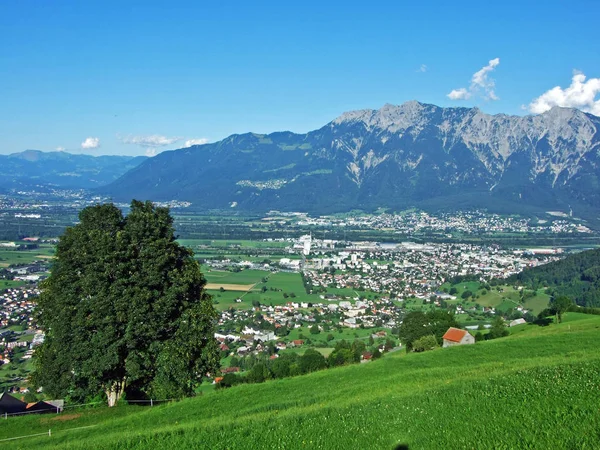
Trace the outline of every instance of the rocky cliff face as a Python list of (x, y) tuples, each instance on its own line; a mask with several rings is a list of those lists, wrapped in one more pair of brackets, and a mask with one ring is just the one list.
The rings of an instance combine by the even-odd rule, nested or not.
[(304, 210), (316, 212), (342, 211), (353, 208), (372, 209), (379, 207), (403, 208), (409, 206), (458, 207), (518, 204), (542, 207), (564, 207), (577, 204), (584, 208), (600, 208), (599, 178), (600, 174), (600, 118), (574, 109), (558, 108), (536, 116), (487, 115), (476, 108), (444, 108), (412, 101), (399, 106), (386, 105), (380, 109), (347, 112), (320, 129), (304, 134), (282, 132), (265, 135), (248, 134), (231, 136), (219, 142), (160, 154), (132, 170), (105, 190), (116, 198), (178, 199), (192, 201), (197, 207), (222, 208)]

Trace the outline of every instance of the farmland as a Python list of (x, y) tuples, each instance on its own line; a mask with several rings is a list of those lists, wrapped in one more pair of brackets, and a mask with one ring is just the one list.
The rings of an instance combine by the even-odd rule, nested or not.
[(396, 352), (375, 362), (332, 369), (303, 376), (211, 392), (196, 398), (152, 408), (129, 407), (82, 409), (59, 420), (53, 416), (22, 417), (8, 420), (0, 429), (0, 439), (52, 431), (52, 437), (40, 436), (13, 442), (3, 442), (6, 448), (88, 448), (92, 441), (95, 448), (307, 448), (392, 448), (399, 443), (408, 444), (411, 449), (444, 448), (597, 448), (600, 444), (600, 416), (596, 413), (600, 399), (600, 355), (597, 351), (597, 342), (600, 337), (600, 317), (568, 313), (563, 324), (546, 326), (522, 325), (506, 338), (465, 346), (407, 355)]

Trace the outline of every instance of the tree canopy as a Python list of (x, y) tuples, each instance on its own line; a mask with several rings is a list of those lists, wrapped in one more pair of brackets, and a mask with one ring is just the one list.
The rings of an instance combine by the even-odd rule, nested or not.
[(407, 351), (412, 351), (414, 342), (420, 338), (427, 335), (434, 335), (439, 345), (442, 343), (442, 337), (449, 327), (457, 327), (459, 326), (451, 312), (439, 310), (433, 310), (426, 313), (419, 311), (413, 311), (408, 313), (404, 318), (398, 332), (399, 337), (406, 347)]
[(589, 307), (600, 307), (600, 248), (570, 255), (563, 259), (531, 268), (527, 268), (522, 272), (508, 278), (508, 282), (522, 284), (534, 290), (544, 286), (550, 287), (549, 293), (555, 297), (567, 296), (573, 299), (577, 305)]
[(122, 396), (171, 398), (192, 395), (202, 376), (218, 369), (218, 350), (214, 337), (214, 326), (217, 316), (210, 297), (204, 290), (205, 280), (191, 251), (179, 245), (175, 239), (172, 217), (167, 209), (134, 200), (126, 218), (114, 204), (105, 204), (88, 207), (80, 211), (78, 224), (67, 229), (59, 241), (50, 277), (43, 283), (37, 309), (37, 319), (46, 334), (45, 341), (36, 352), (36, 368), (32, 380), (52, 396), (66, 396), (79, 401), (104, 393), (111, 407)]

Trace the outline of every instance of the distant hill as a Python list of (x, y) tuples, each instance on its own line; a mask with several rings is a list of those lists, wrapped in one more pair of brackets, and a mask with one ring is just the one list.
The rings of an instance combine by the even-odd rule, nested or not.
[(261, 211), (273, 209), (306, 211), (316, 213), (341, 212), (353, 209), (372, 210), (382, 206), (396, 210), (414, 206), (430, 210), (457, 209), (484, 207), (500, 212), (543, 211), (550, 208), (595, 217), (600, 205), (600, 118), (574, 109), (556, 107), (545, 113), (533, 116), (488, 115), (476, 108), (445, 108), (413, 101), (399, 106), (386, 105), (380, 109), (347, 112), (321, 128), (304, 134), (277, 132), (266, 135), (250, 133), (231, 136), (221, 141), (163, 153), (146, 161), (100, 191), (124, 201), (136, 198), (159, 200), (188, 200), (197, 208), (234, 208), (251, 211)]
[(96, 188), (114, 181), (129, 170), (134, 168), (148, 158), (144, 156), (96, 156), (58, 152), (43, 152), (35, 150), (27, 150), (23, 152), (6, 155), (0, 155), (0, 190), (12, 188), (27, 189), (35, 186), (67, 188)]
[(2, 442), (4, 448), (137, 448), (168, 449), (191, 448), (222, 449), (394, 449), (400, 443), (411, 449), (455, 449), (528, 448), (533, 449), (600, 448), (599, 416), (600, 393), (598, 375), (600, 371), (600, 317), (567, 312), (561, 325), (523, 325), (511, 328), (511, 336), (491, 341), (406, 355), (402, 352), (386, 355), (377, 361), (325, 370), (301, 376), (257, 384), (236, 386), (219, 392), (207, 392), (195, 398), (168, 404), (154, 401), (154, 407), (120, 406), (116, 409), (100, 408), (72, 408), (50, 419), (46, 416), (10, 417), (0, 429), (0, 439), (34, 435), (23, 440)]
[(571, 297), (579, 306), (600, 307), (600, 249), (595, 249), (568, 256), (564, 259), (533, 268), (526, 269), (520, 273), (512, 276), (507, 280), (511, 283), (522, 283), (533, 289), (546, 285), (552, 288), (552, 292), (556, 295), (565, 295)]

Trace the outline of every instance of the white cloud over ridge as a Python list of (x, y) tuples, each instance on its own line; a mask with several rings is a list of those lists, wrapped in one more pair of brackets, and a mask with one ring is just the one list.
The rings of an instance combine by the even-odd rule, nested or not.
[(533, 100), (529, 105), (528, 110), (533, 113), (539, 114), (549, 110), (554, 106), (576, 108), (600, 117), (600, 99), (596, 99), (600, 93), (600, 78), (591, 78), (586, 81), (586, 77), (583, 73), (575, 71), (573, 75), (571, 85), (563, 89), (559, 86), (554, 87)]
[(96, 137), (87, 137), (81, 144), (81, 148), (84, 149), (95, 149), (100, 147), (100, 139)]
[(458, 88), (460, 89), (455, 89), (453, 90), (448, 94), (447, 95), (450, 99), (455, 100), (464, 100), (470, 98), (472, 94), (465, 88)]
[(196, 138), (194, 139), (190, 139), (186, 140), (183, 146), (185, 148), (190, 147), (196, 145), (202, 145), (207, 143), (209, 139), (205, 138)]
[(473, 74), (469, 88), (459, 88), (453, 90), (446, 96), (452, 100), (465, 100), (470, 98), (474, 95), (483, 91), (483, 98), (487, 100), (498, 100), (499, 98), (495, 92), (495, 80), (488, 75), (500, 64), (500, 58), (494, 58), (488, 62), (488, 64)]
[(174, 143), (181, 140), (181, 137), (168, 137), (160, 135), (154, 134), (156, 135), (140, 136), (133, 136), (119, 137), (120, 141), (126, 144), (132, 144), (141, 146), (147, 148), (157, 148), (166, 146)]

